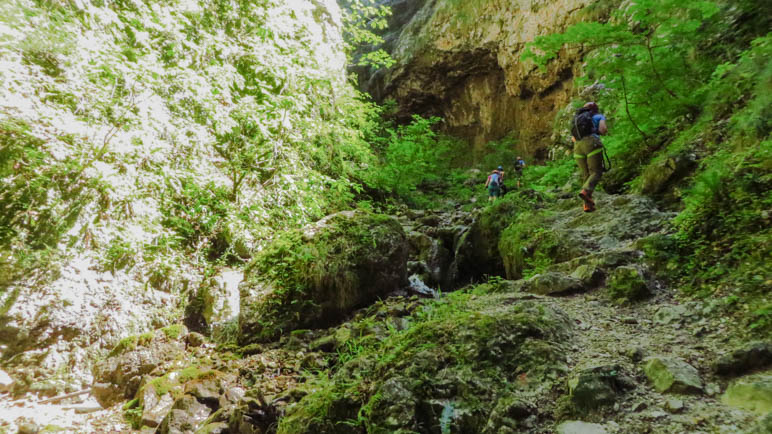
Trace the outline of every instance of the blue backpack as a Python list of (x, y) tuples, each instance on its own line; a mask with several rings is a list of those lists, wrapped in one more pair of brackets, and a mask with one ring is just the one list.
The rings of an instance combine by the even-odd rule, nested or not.
[(500, 185), (500, 175), (497, 173), (492, 173), (490, 176), (490, 181), (489, 185), (493, 185), (498, 186)]

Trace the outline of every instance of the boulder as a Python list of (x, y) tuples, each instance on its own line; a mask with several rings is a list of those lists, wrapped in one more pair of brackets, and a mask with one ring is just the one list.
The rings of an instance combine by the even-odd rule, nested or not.
[(725, 376), (741, 375), (757, 369), (764, 369), (772, 366), (772, 342), (754, 342), (746, 345), (720, 357), (714, 364), (714, 370), (717, 374)]
[(204, 423), (212, 412), (209, 407), (199, 402), (192, 396), (186, 395), (174, 402), (172, 410), (168, 412), (166, 416), (156, 432), (160, 434), (173, 434), (180, 433), (195, 432), (202, 427)]
[(155, 388), (147, 387), (142, 395), (143, 406), (141, 422), (143, 426), (154, 427), (158, 427), (162, 422), (172, 408), (174, 403), (174, 399), (172, 395), (168, 393), (158, 397)]
[(123, 400), (133, 398), (140, 386), (143, 377), (166, 362), (177, 359), (184, 353), (184, 344), (179, 339), (179, 333), (172, 334), (166, 328), (158, 331), (136, 336), (132, 336), (124, 339), (115, 347), (107, 358), (97, 363), (94, 369), (94, 379), (93, 394), (102, 407), (108, 407)]
[[(371, 432), (440, 432), (439, 427), (444, 427), (450, 432), (499, 432), (497, 423), (507, 423), (514, 431), (527, 429), (526, 419), (536, 412), (530, 403), (534, 390), (548, 391), (565, 370), (565, 349), (562, 343), (568, 339), (569, 323), (565, 315), (545, 303), (524, 300), (513, 303), (510, 294), (457, 293), (438, 310), (427, 316), (415, 317), (408, 332), (398, 338), (386, 337), (378, 361), (366, 355), (356, 357), (344, 364), (328, 382), (289, 407), (278, 428), (279, 433), (337, 432), (331, 427), (342, 427), (341, 421), (356, 417), (364, 407), (368, 413), (366, 431)], [(365, 374), (377, 368), (380, 374), (366, 385), (358, 383)], [(504, 401), (498, 394), (500, 390), (510, 390), (514, 393)], [(366, 389), (353, 395), (346, 391), (358, 391), (360, 386)]]
[(526, 281), (523, 291), (538, 294), (545, 295), (558, 294), (566, 292), (578, 290), (583, 287), (581, 280), (561, 273), (551, 272), (546, 272), (542, 274), (536, 274)]
[(607, 284), (607, 291), (611, 299), (620, 303), (636, 301), (644, 298), (650, 294), (645, 280), (639, 269), (633, 266), (621, 266), (613, 270), (610, 274)]
[(603, 365), (580, 370), (571, 377), (568, 382), (570, 398), (576, 408), (584, 410), (591, 410), (604, 406), (613, 405), (624, 391), (632, 386), (632, 381), (623, 374), (619, 365)]
[(772, 373), (768, 372), (762, 374), (758, 374), (740, 378), (734, 381), (727, 389), (722, 398), (725, 403), (729, 405), (747, 410), (762, 415), (772, 412)]
[(603, 425), (579, 421), (566, 421), (556, 426), (556, 434), (608, 434)]
[(317, 328), (335, 324), (356, 308), (364, 306), (407, 284), (406, 264), (408, 247), (403, 229), (397, 220), (389, 216), (354, 211), (337, 213), (303, 229), (284, 233), (257, 255), (246, 269), (245, 280), (241, 285), (241, 311), (239, 317), (239, 343), (245, 344), (275, 340), (284, 333), (298, 328)]
[(676, 358), (656, 357), (648, 357), (643, 360), (644, 366), (643, 368), (646, 375), (658, 392), (689, 393), (701, 393), (703, 389), (703, 383), (698, 372), (695, 368), (684, 361)]

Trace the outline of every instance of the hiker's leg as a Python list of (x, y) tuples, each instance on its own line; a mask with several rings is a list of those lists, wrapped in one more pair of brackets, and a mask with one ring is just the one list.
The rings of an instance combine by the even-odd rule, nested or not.
[(603, 163), (602, 144), (597, 137), (592, 136), (592, 141), (593, 149), (587, 153), (587, 165), (589, 173), (589, 176), (586, 180), (583, 188), (592, 193), (598, 183), (601, 179), (603, 172)]
[(589, 176), (589, 172), (587, 163), (586, 154), (583, 150), (584, 150), (584, 146), (582, 146), (584, 142), (584, 138), (583, 140), (577, 141), (575, 144), (573, 152), (574, 152), (574, 157), (580, 169), (581, 173), (581, 181), (585, 182)]

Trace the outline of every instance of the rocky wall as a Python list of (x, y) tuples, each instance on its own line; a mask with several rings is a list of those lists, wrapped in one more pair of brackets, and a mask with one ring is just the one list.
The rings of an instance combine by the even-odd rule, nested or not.
[[(584, 20), (604, 20), (614, 2), (594, 2), (590, 0), (465, 0), (427, 0), (414, 14), (398, 13), (392, 18), (385, 48), (389, 50), (397, 63), (390, 70), (360, 75), (360, 83), (379, 100), (394, 98), (399, 106), (398, 116), (407, 118), (412, 113), (443, 116), (449, 133), (467, 138), (478, 148), (488, 141), (500, 138), (509, 133), (517, 140), (519, 151), (530, 154), (551, 143), (552, 121), (556, 113), (568, 103), (574, 92), (573, 79), (579, 68), (580, 53), (578, 49), (565, 50), (542, 72), (533, 63), (520, 61), (525, 45), (538, 36), (562, 31), (571, 24)], [(402, 11), (401, 1), (391, 2), (398, 11)]]

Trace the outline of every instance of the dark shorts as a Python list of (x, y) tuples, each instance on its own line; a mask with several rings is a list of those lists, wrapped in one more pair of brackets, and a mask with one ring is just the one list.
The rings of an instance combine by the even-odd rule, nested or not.
[(494, 185), (492, 184), (488, 186), (489, 196), (493, 197), (497, 197), (500, 196), (500, 191), (501, 193), (500, 186), (498, 185)]
[(515, 169), (515, 176), (518, 177), (522, 177), (523, 171), (522, 169)]

